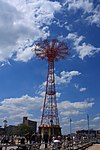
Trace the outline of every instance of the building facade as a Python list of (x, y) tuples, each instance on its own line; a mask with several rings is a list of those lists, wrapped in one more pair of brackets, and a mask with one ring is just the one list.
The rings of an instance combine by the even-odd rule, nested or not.
[(34, 133), (35, 132), (37, 131), (37, 122), (35, 121), (29, 120), (28, 117), (23, 117), (23, 124), (24, 124), (32, 128)]

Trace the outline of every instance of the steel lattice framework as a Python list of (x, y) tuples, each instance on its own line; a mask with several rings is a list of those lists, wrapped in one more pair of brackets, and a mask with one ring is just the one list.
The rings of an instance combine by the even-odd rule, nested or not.
[(59, 125), (58, 111), (56, 97), (55, 79), (54, 72), (54, 62), (59, 60), (60, 59), (64, 59), (67, 54), (68, 56), (68, 49), (67, 45), (63, 42), (59, 42), (55, 39), (52, 39), (50, 42), (50, 43), (46, 40), (42, 41), (41, 43), (37, 43), (35, 49), (35, 51), (36, 55), (42, 59), (47, 59), (48, 63), (48, 69), (46, 85), (46, 89), (43, 108), (41, 122), (40, 126), (41, 125)]

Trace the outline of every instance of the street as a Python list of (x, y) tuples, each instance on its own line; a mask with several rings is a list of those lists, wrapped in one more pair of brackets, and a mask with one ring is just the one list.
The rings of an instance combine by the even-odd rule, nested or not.
[(94, 144), (94, 145), (86, 149), (87, 150), (100, 150), (100, 144)]

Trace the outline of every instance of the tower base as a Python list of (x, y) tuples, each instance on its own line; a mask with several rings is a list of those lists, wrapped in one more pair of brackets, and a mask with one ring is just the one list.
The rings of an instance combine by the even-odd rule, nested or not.
[(58, 125), (49, 125), (43, 124), (45, 125), (40, 125), (39, 128), (38, 126), (39, 132), (42, 136), (43, 137), (45, 132), (49, 133), (48, 134), (48, 135), (53, 137), (54, 136), (61, 136), (61, 127)]

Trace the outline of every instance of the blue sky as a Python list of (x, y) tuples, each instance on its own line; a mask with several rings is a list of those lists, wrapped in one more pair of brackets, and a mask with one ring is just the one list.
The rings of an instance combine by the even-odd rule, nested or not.
[(96, 129), (100, 129), (100, 101), (99, 103), (100, 93), (99, 91), (100, 87), (100, 36), (100, 1), (98, 0), (53, 0), (12, 0), (14, 1), (6, 0), (0, 0), (0, 125), (3, 125), (3, 120), (7, 118), (8, 124), (18, 124), (22, 122), (22, 117), (28, 115), (29, 119), (36, 120), (39, 124), (41, 116), (41, 111), (43, 104), (44, 95), (45, 91), (45, 86), (47, 71), (47, 60), (41, 60), (35, 56), (34, 49), (36, 42), (45, 39), (51, 39), (55, 38), (60, 41), (64, 41), (68, 46), (70, 55), (66, 57), (66, 59), (55, 62), (55, 72), (56, 82), (57, 96), (60, 124), (62, 128), (62, 133), (69, 133), (69, 118), (72, 118), (72, 131), (74, 132), (81, 129), (87, 129), (87, 125), (86, 114), (88, 113), (90, 117), (90, 128)]

